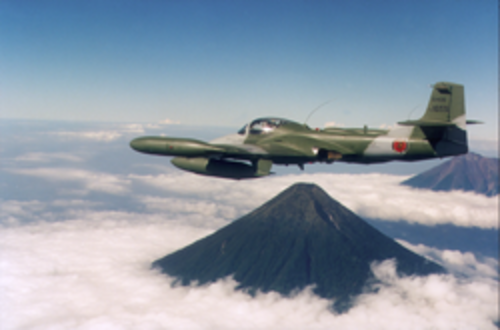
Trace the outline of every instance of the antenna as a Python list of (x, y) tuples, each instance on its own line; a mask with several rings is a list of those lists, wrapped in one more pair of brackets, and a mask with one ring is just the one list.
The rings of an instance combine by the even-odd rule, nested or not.
[(320, 105), (311, 111), (307, 117), (304, 123), (305, 126), (307, 123), (307, 122), (312, 115), (313, 114), (322, 107), (332, 102), (334, 100), (332, 99), (330, 100), (329, 100)]
[(416, 106), (410, 111), (410, 112), (408, 116), (408, 120), (410, 120), (411, 115), (419, 106), (420, 108), (420, 104)]

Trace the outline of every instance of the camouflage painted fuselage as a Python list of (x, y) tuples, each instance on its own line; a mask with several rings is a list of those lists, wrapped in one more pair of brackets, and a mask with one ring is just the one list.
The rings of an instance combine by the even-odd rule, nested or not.
[[(290, 121), (280, 120), (286, 122), (271, 132), (262, 134), (230, 135), (211, 141), (211, 145), (219, 147), (226, 150), (225, 157), (252, 160), (263, 158), (271, 160), (276, 164), (301, 164), (315, 162), (329, 162), (338, 161), (358, 163), (373, 163), (394, 160), (416, 160), (436, 157), (436, 153), (428, 141), (410, 137), (414, 127), (402, 127), (397, 130), (362, 129), (328, 128), (321, 130), (313, 130), (304, 125)], [(241, 154), (242, 145), (252, 145), (252, 151), (246, 155)], [(269, 117), (257, 120), (269, 120)], [(232, 147), (236, 148), (231, 152)]]

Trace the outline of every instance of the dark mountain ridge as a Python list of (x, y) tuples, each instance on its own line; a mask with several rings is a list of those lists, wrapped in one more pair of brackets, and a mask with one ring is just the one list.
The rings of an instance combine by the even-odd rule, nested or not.
[(182, 249), (154, 262), (153, 266), (174, 277), (183, 285), (187, 285), (196, 280), (200, 285), (216, 281), (230, 275), (239, 283), (238, 289), (243, 289), (252, 294), (259, 290), (264, 292), (275, 291), (285, 295), (304, 288), (309, 285), (315, 285), (314, 293), (322, 297), (336, 299), (335, 308), (339, 311), (346, 310), (350, 298), (362, 292), (367, 281), (374, 278), (370, 268), (372, 262), (394, 258), (397, 262), (397, 273), (408, 275), (425, 275), (437, 272), (444, 272), (443, 268), (406, 249), (381, 233), (332, 198), (316, 185), (299, 183), (292, 186), (255, 210), (214, 233)]
[(494, 196), (499, 194), (499, 158), (487, 158), (474, 153), (469, 153), (464, 155), (458, 156), (442, 164), (402, 182), (403, 185), (407, 185), (416, 188), (425, 188), (437, 191), (448, 191), (455, 190), (472, 191), (489, 196)]

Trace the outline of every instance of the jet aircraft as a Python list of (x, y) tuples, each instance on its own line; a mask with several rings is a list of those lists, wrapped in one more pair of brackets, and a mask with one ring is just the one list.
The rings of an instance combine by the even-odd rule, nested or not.
[(302, 170), (307, 163), (323, 162), (327, 163), (340, 162), (371, 164), (397, 160), (402, 161), (413, 161), (464, 154), (468, 152), (466, 124), (480, 123), (476, 121), (467, 121), (465, 116), (464, 85), (446, 82), (439, 82), (434, 85), (426, 111), (420, 119), (399, 122), (396, 127), (389, 129), (348, 128), (328, 127), (324, 129), (312, 129), (306, 125), (286, 119), (272, 117), (255, 119), (234, 134), (221, 137), (207, 143), (196, 139), (184, 138), (149, 136), (136, 138), (130, 142), (130, 146), (137, 151), (151, 155), (176, 156), (171, 161), (177, 168), (204, 175), (234, 179), (255, 178), (269, 175), (273, 164), (284, 165), (297, 164)]

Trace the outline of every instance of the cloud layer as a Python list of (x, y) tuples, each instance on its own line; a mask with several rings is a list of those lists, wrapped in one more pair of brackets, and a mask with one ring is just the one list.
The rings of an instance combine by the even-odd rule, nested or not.
[[(39, 167), (41, 168), (9, 169), (11, 173), (39, 178), (54, 184), (65, 184), (70, 186), (74, 194), (85, 194), (92, 191), (116, 195), (128, 195), (144, 205), (147, 210), (162, 210), (167, 213), (190, 212), (205, 215), (217, 215), (229, 221), (252, 210), (296, 182), (313, 182), (320, 186), (335, 199), (362, 217), (390, 221), (403, 221), (425, 225), (450, 224), (463, 227), (498, 228), (498, 198), (460, 191), (440, 192), (412, 188), (398, 184), (407, 177), (381, 174), (366, 174), (360, 175), (323, 173), (275, 176), (257, 180), (237, 181), (218, 179), (174, 171), (170, 174), (148, 175), (119, 175), (73, 168), (61, 168)], [(143, 193), (138, 195), (136, 187), (141, 187)]]
[(90, 191), (99, 191), (112, 194), (122, 194), (128, 191), (128, 187), (129, 181), (125, 178), (115, 175), (73, 168), (36, 168), (32, 169), (15, 169), (9, 171), (16, 174), (38, 177), (52, 182), (73, 183), (82, 189), (82, 193)]
[(154, 187), (161, 191), (168, 193), (190, 196), (209, 200), (218, 205), (227, 207), (231, 205), (245, 213), (258, 206), (292, 184), (298, 182), (312, 182), (318, 184), (334, 198), (362, 217), (392, 221), (404, 221), (426, 225), (449, 224), (466, 227), (493, 228), (498, 228), (498, 198), (494, 197), (490, 198), (472, 193), (459, 191), (447, 192), (435, 192), (428, 190), (421, 190), (399, 185), (407, 177), (379, 174), (369, 174), (359, 175), (318, 173), (313, 174), (287, 175), (249, 181), (232, 181), (208, 178), (190, 174), (180, 174), (149, 176), (130, 175), (129, 179)]
[(74, 140), (87, 140), (99, 142), (110, 142), (116, 140), (121, 137), (125, 134), (136, 133), (144, 133), (144, 127), (149, 125), (135, 124), (126, 124), (124, 125), (117, 125), (112, 129), (90, 130), (83, 130), (64, 131), (50, 132), (49, 134), (63, 139)]
[[(498, 283), (488, 271), (478, 273), (472, 278), (462, 278), (451, 275), (398, 278), (391, 260), (373, 266), (373, 271), (379, 279), (378, 292), (360, 296), (347, 314), (335, 315), (328, 309), (332, 302), (316, 297), (308, 289), (291, 298), (284, 298), (275, 293), (261, 294), (254, 298), (233, 289), (237, 284), (229, 278), (203, 287), (171, 287), (169, 278), (149, 268), (153, 260), (208, 234), (211, 230), (182, 225), (178, 221), (146, 216), (138, 222), (134, 215), (120, 214), (114, 217), (103, 213), (89, 214), (77, 220), (49, 224), (45, 223), (5, 229), (0, 232), (0, 250), (2, 254), (0, 269), (0, 313), (3, 329), (29, 328), (34, 329), (232, 329), (237, 328), (260, 329), (329, 329), (333, 328), (352, 329), (455, 329), (460, 328), (495, 329), (492, 322), (496, 319)], [(456, 252), (458, 258), (464, 258), (463, 254)], [(435, 256), (444, 254), (437, 251), (433, 251)]]

